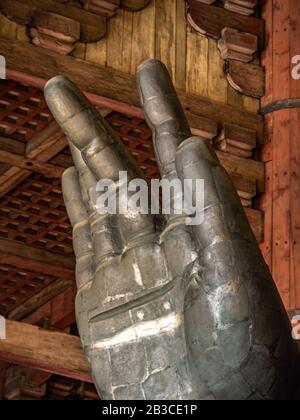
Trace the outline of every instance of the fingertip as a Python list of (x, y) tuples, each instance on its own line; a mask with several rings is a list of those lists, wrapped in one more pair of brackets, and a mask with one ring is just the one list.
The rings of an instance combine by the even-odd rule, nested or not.
[(153, 97), (161, 97), (165, 95), (174, 94), (175, 93), (169, 73), (165, 65), (161, 61), (153, 59), (149, 59), (144, 62), (138, 67), (136, 76), (138, 89), (139, 91), (142, 105)]
[(62, 126), (71, 118), (78, 113), (82, 111), (82, 109), (87, 109), (89, 105), (87, 100), (78, 88), (67, 78), (61, 75), (58, 75), (49, 80), (45, 86), (44, 91), (45, 99), (50, 110), (56, 121)]

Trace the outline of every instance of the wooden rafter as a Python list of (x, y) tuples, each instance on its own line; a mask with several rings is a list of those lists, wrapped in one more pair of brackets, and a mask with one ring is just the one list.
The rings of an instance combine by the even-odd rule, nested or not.
[[(0, 161), (12, 166), (0, 176), (0, 197), (4, 196), (13, 188), (28, 177), (34, 172), (40, 173), (55, 178), (60, 178), (65, 168), (56, 164), (46, 163), (62, 151), (67, 145), (67, 141), (60, 128), (54, 120), (47, 127), (29, 140), (25, 145), (10, 138), (0, 137)], [(105, 118), (111, 111), (107, 109), (98, 110)]]
[[(16, 154), (17, 161), (15, 161), (15, 157), (11, 156), (12, 160), (10, 164), (14, 165), (5, 173), (0, 178), (0, 198), (6, 194), (13, 188), (31, 175), (33, 169), (36, 170), (30, 162), (34, 159), (34, 167), (39, 166), (40, 168), (49, 160), (55, 156), (66, 147), (67, 143), (66, 138), (57, 126), (57, 130), (52, 135), (46, 136), (43, 133), (32, 139), (33, 144), (39, 143), (39, 147), (35, 148), (31, 148), (31, 140), (27, 146), (27, 153), (26, 158)], [(43, 141), (39, 142), (42, 135)], [(26, 166), (26, 161), (30, 163)]]
[[(7, 71), (7, 77), (36, 87), (43, 88), (48, 79), (58, 74), (66, 75), (83, 90), (94, 104), (103, 108), (107, 108), (138, 117), (143, 118), (143, 114), (140, 108), (140, 103), (134, 77), (106, 67), (95, 65), (67, 56), (62, 56), (51, 51), (47, 52), (40, 48), (17, 41), (9, 41), (0, 38), (0, 54), (6, 57)], [(256, 130), (260, 142), (263, 137), (263, 125), (261, 116), (256, 114), (240, 110), (230, 106), (218, 103), (202, 97), (179, 92), (180, 99), (187, 113), (188, 118), (191, 123), (192, 129), (203, 130), (203, 117), (221, 123), (226, 122)]]
[(55, 331), (50, 331), (31, 325), (14, 321), (6, 320), (6, 340), (0, 340), (0, 360), (13, 364), (17, 364), (39, 370), (49, 372), (87, 382), (93, 383), (87, 362), (83, 353), (81, 341), (78, 337)]
[(0, 162), (7, 163), (10, 165), (21, 169), (28, 170), (43, 174), (50, 177), (55, 178), (61, 178), (64, 170), (65, 169), (48, 163), (33, 159), (29, 159), (24, 156), (21, 156), (14, 153), (8, 152), (4, 150), (0, 150)]
[(73, 280), (75, 273), (75, 258), (64, 255), (58, 255), (49, 251), (32, 247), (13, 241), (0, 239), (0, 264), (6, 264), (23, 269), (27, 269), (40, 272), (61, 278)]
[(75, 284), (62, 292), (55, 297), (44, 304), (24, 318), (22, 320), (27, 323), (32, 324), (37, 324), (41, 322), (45, 318), (49, 319), (49, 323), (51, 327), (58, 329), (63, 330), (71, 325), (75, 322), (75, 303), (76, 289)]
[(58, 295), (65, 292), (69, 288), (75, 283), (72, 280), (58, 279), (34, 295), (29, 299), (24, 302), (23, 304), (19, 305), (8, 314), (7, 318), (13, 320), (22, 320), (28, 315), (32, 313), (42, 306), (50, 301)]

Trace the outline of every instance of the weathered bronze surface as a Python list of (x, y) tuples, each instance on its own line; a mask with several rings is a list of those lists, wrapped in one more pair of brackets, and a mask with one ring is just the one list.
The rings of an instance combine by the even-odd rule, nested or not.
[(68, 137), (76, 168), (67, 169), (63, 177), (64, 198), (74, 230), (74, 246), (77, 259), (77, 276), (78, 292), (76, 302), (77, 319), (84, 348), (92, 369), (99, 393), (105, 399), (278, 399), (295, 398), (299, 377), (300, 358), (296, 342), (292, 339), (290, 323), (271, 275), (263, 259), (231, 180), (220, 164), (213, 149), (206, 140), (192, 136), (166, 69), (159, 61), (149, 60), (139, 67), (137, 77), (138, 87), (148, 123), (152, 128), (157, 159), (163, 177), (170, 179), (205, 179), (205, 221), (200, 226), (186, 226), (182, 217), (173, 215), (169, 216), (161, 233), (151, 215), (139, 215), (130, 211), (125, 215), (100, 216), (96, 210), (96, 181), (105, 177), (117, 181), (119, 170), (128, 171), (129, 179), (141, 177), (139, 170), (111, 129), (70, 81), (61, 77), (53, 78), (45, 88), (46, 99), (54, 116)]

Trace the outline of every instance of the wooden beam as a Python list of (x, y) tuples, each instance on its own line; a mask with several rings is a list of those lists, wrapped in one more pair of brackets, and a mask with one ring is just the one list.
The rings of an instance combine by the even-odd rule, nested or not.
[[(60, 177), (65, 167), (58, 167), (61, 165), (45, 165), (40, 162), (46, 162), (54, 157), (62, 151), (68, 145), (67, 140), (57, 123), (54, 120), (46, 129), (32, 138), (26, 145), (26, 159), (17, 157), (17, 161), (14, 157), (7, 155), (7, 158), (11, 160), (11, 164), (17, 166), (13, 166), (0, 176), (0, 198), (6, 194), (13, 188), (31, 175), (32, 170), (55, 177)], [(4, 142), (1, 143), (1, 136), (0, 139), (0, 149), (11, 152), (12, 148), (8, 144), (14, 144), (14, 140), (8, 139)], [(99, 113), (105, 118), (112, 111), (108, 109), (98, 109)], [(22, 148), (22, 155), (24, 155), (24, 151)], [(46, 170), (50, 168), (50, 173)], [(18, 147), (17, 149), (18, 153), (20, 150)], [(3, 154), (3, 159), (6, 158)]]
[(0, 340), (0, 359), (6, 362), (24, 366), (83, 381), (91, 383), (93, 382), (87, 362), (83, 353), (81, 341), (78, 337), (72, 336), (64, 333), (42, 329), (38, 327), (16, 321), (6, 320), (6, 340)]
[(56, 122), (52, 121), (48, 127), (47, 127), (41, 132), (28, 141), (26, 145), (26, 156), (32, 158), (33, 158), (39, 155), (49, 148), (49, 146), (54, 144), (61, 136), (61, 132), (60, 128)]
[(257, 183), (257, 190), (262, 193), (264, 192), (265, 182), (265, 171), (264, 164), (261, 162), (243, 158), (227, 153), (219, 151), (216, 152), (220, 161), (229, 174), (238, 175), (243, 177), (255, 179)]
[(0, 176), (0, 197), (2, 197), (6, 194), (17, 185), (31, 175), (31, 172), (28, 170), (23, 170), (17, 167), (11, 167)]
[(54, 298), (50, 300), (46, 303), (42, 305), (36, 310), (21, 320), (24, 322), (30, 324), (38, 324), (42, 319), (48, 318), (50, 322), (50, 326), (57, 329), (63, 330), (71, 325), (76, 322), (75, 315), (75, 307), (76, 287), (77, 286), (73, 285), (62, 292)]
[[(42, 89), (48, 79), (58, 74), (66, 75), (83, 90), (92, 102), (96, 105), (143, 118), (134, 77), (106, 67), (92, 64), (67, 56), (63, 56), (23, 42), (13, 40), (8, 43), (6, 39), (0, 37), (0, 54), (6, 57), (7, 71), (7, 77), (21, 82), (25, 82)], [(261, 116), (248, 112), (198, 96), (182, 93), (178, 93), (184, 108), (192, 118), (192, 128), (196, 130), (202, 130), (203, 119), (197, 121), (197, 117), (205, 117), (222, 123), (227, 122), (256, 130), (261, 140), (263, 136), (263, 124)]]
[[(35, 159), (41, 162), (46, 162), (55, 156), (67, 146), (67, 140), (57, 124), (53, 122), (41, 133), (31, 139), (28, 143), (26, 149), (26, 159)], [(32, 167), (26, 165), (26, 161), (22, 161), (19, 159), (20, 166), (24, 168), (24, 163), (26, 168), (22, 169), (16, 166), (13, 166), (4, 173), (0, 178), (0, 197), (1, 197), (8, 193), (11, 189), (30, 176)], [(43, 168), (43, 164), (38, 166)]]
[(264, 231), (264, 215), (262, 211), (257, 210), (249, 208), (245, 208), (245, 211), (249, 222), (255, 236), (258, 243), (260, 243), (263, 241)]
[(14, 167), (22, 169), (28, 170), (42, 174), (47, 176), (51, 178), (61, 178), (65, 168), (61, 168), (58, 166), (36, 160), (29, 159), (25, 157), (9, 152), (0, 149), (0, 162), (7, 163)]
[(25, 245), (18, 242), (4, 239), (0, 239), (0, 263), (14, 266), (23, 269), (40, 272), (66, 279), (74, 280), (75, 270), (75, 259), (69, 256), (56, 254), (44, 249), (40, 249)]
[[(222, 164), (231, 175), (238, 175), (254, 179), (258, 183), (260, 192), (262, 192), (264, 181), (264, 166), (262, 162), (246, 159), (219, 151), (216, 152)], [(61, 178), (65, 168), (57, 165), (41, 162), (37, 160), (28, 159), (26, 158), (0, 149), (0, 162), (6, 162), (14, 166), (21, 168), (29, 168), (35, 172), (54, 178)]]
[(13, 153), (20, 155), (24, 155), (25, 153), (25, 144), (19, 141), (17, 141), (13, 139), (0, 136), (0, 149)]
[(74, 284), (74, 281), (70, 280), (62, 279), (58, 279), (43, 289), (38, 293), (33, 296), (22, 304), (18, 306), (9, 313), (7, 317), (9, 319), (17, 321), (24, 319), (28, 315), (35, 311), (42, 306)]

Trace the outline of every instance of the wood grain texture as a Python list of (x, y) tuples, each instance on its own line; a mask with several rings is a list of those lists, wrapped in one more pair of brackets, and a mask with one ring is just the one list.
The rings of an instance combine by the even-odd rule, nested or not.
[(258, 2), (258, 0), (222, 0), (225, 9), (238, 13), (242, 15), (249, 16), (253, 14), (256, 6), (257, 6)]
[[(290, 304), (291, 277), (290, 272), (291, 247), (290, 202), (290, 128), (288, 124), (290, 117), (290, 110), (285, 110), (275, 114), (274, 117), (273, 129), (274, 135), (272, 139), (273, 155), (273, 222), (274, 228), (272, 249), (273, 247), (272, 271), (275, 278), (285, 305), (289, 308)], [(290, 74), (288, 74), (288, 64), (290, 60), (290, 28), (289, 24), (290, 12), (290, 0), (277, 2), (278, 7), (273, 10), (274, 33), (272, 34), (273, 38), (273, 100), (284, 98), (288, 98), (290, 93)], [(283, 74), (286, 75), (283, 81)]]
[(255, 98), (260, 98), (264, 96), (265, 90), (265, 77), (264, 70), (262, 67), (247, 63), (247, 64), (239, 61), (233, 60), (227, 60), (225, 66), (225, 72), (227, 76), (227, 79), (231, 86), (238, 91), (243, 94)]
[(138, 11), (144, 8), (148, 5), (151, 0), (120, 0), (120, 5), (125, 9), (132, 11)]
[[(262, 156), (266, 163), (266, 193), (261, 199), (260, 207), (265, 213), (265, 225), (264, 240), (261, 247), (267, 263), (270, 267), (287, 309), (293, 310), (299, 307), (300, 301), (298, 274), (300, 259), (300, 240), (299, 233), (300, 221), (299, 216), (300, 194), (299, 184), (300, 172), (300, 155), (298, 135), (300, 113), (298, 108), (289, 110), (281, 110), (268, 115), (265, 119), (266, 126), (265, 145)], [(264, 16), (266, 20), (267, 38), (267, 48), (263, 56), (263, 63), (266, 68), (266, 94), (262, 101), (263, 106), (272, 103), (273, 101), (299, 97), (300, 93), (299, 80), (294, 80), (291, 76), (291, 68), (292, 57), (299, 54), (299, 43), (300, 31), (298, 23), (300, 18), (300, 5), (298, 1), (292, 0), (266, 0), (264, 7)]]
[[(210, 98), (208, 88), (208, 76), (207, 69), (209, 59), (212, 63), (218, 59), (214, 55), (219, 53), (214, 49), (210, 51), (208, 47), (208, 41), (205, 37), (199, 40), (200, 34), (192, 33), (191, 28), (187, 23), (185, 0), (173, 0), (168, 3), (159, 0), (153, 0), (142, 10), (135, 13), (118, 9), (116, 15), (108, 21), (106, 37), (96, 42), (85, 44), (80, 42), (75, 44), (75, 49), (70, 55), (92, 63), (110, 67), (134, 75), (137, 67), (142, 61), (148, 58), (161, 58), (166, 57), (166, 62), (170, 60), (172, 64), (173, 81), (178, 90)], [(229, 104), (238, 109), (243, 109), (258, 113), (258, 100), (238, 100), (239, 96), (235, 96), (234, 100), (230, 100), (231, 92), (227, 86), (228, 95), (218, 95), (223, 104)], [(15, 25), (15, 33), (17, 30), (17, 39), (25, 42), (29, 42), (24, 28)], [(167, 52), (163, 53), (168, 43), (171, 53), (169, 58)], [(11, 39), (15, 39), (16, 35), (9, 30)], [(6, 24), (2, 33), (6, 36)], [(164, 10), (164, 14), (159, 14), (160, 10)], [(225, 78), (224, 74), (220, 77)], [(0, 14), (0, 23), (2, 18)], [(166, 7), (169, 3), (170, 7)]]
[(62, 255), (60, 255), (58, 259), (58, 255), (47, 250), (40, 249), (22, 244), (18, 242), (5, 239), (0, 239), (0, 263), (11, 265), (23, 269), (28, 269), (32, 271), (36, 271), (66, 279), (74, 280), (75, 272), (75, 261), (73, 257)]
[(186, 90), (192, 94), (198, 94), (204, 97), (208, 97), (208, 72), (209, 52), (209, 48), (208, 39), (203, 35), (199, 35), (195, 33), (189, 28), (187, 34), (187, 44), (186, 67), (187, 76), (186, 81)]
[(218, 49), (217, 42), (213, 39), (209, 39), (208, 43), (209, 49), (208, 79), (208, 96), (215, 101), (223, 103), (226, 102), (227, 94), (227, 83), (225, 79), (224, 80), (223, 60), (220, 55)]
[[(295, 109), (290, 111), (290, 118), (291, 124), (290, 128), (291, 132), (290, 144), (291, 150), (291, 165), (290, 169), (291, 173), (290, 186), (292, 192), (291, 207), (291, 237), (291, 253), (292, 257), (291, 264), (291, 281), (294, 292), (291, 298), (291, 307), (300, 309), (300, 283), (298, 279), (298, 275), (300, 264), (300, 214), (299, 210), (300, 200), (300, 146), (299, 142), (300, 124), (300, 109)], [(291, 57), (300, 54), (299, 44), (300, 34), (299, 20), (300, 18), (300, 2), (296, 0), (291, 0), (290, 9), (292, 11), (292, 15), (297, 18), (290, 20), (290, 43)], [(300, 80), (296, 80), (292, 79), (290, 87), (290, 96), (300, 98)]]
[[(23, 157), (3, 156), (3, 160), (12, 158), (11, 163), (13, 166), (0, 176), (0, 196), (4, 196), (6, 194), (13, 188), (28, 177), (32, 172), (34, 166), (42, 171), (43, 171), (43, 163), (48, 161), (65, 148), (67, 144), (67, 141), (64, 135), (60, 130), (56, 123), (53, 123), (43, 132), (32, 138), (27, 144), (26, 153), (26, 159)], [(56, 172), (56, 169), (52, 167), (50, 170)], [(28, 166), (26, 163), (27, 160)]]
[(26, 323), (35, 325), (40, 323), (45, 318), (49, 319), (49, 325), (53, 328), (55, 328), (63, 330), (67, 327), (71, 325), (75, 322), (75, 307), (76, 287), (77, 286), (73, 285), (57, 295), (57, 296), (47, 302), (43, 304), (37, 309), (24, 318), (22, 321)]
[[(108, 68), (94, 65), (78, 60), (74, 61), (73, 57), (59, 55), (51, 51), (46, 52), (42, 49), (13, 40), (8, 46), (4, 39), (0, 39), (0, 51), (6, 56), (7, 64), (7, 74), (18, 80), (27, 81), (36, 86), (43, 87), (46, 81), (56, 74), (66, 75), (84, 91), (89, 93), (89, 97), (96, 105), (139, 116), (143, 115), (139, 108), (139, 100), (134, 77)], [(257, 130), (258, 138), (262, 138), (263, 125), (261, 117), (252, 113), (248, 113), (230, 106), (198, 96), (179, 92), (180, 99), (185, 109), (193, 114), (213, 119), (219, 122), (228, 122)], [(31, 56), (30, 63), (26, 57)], [(151, 4), (146, 10), (151, 10)]]
[(92, 383), (90, 372), (83, 352), (81, 343), (79, 338), (63, 333), (45, 330), (35, 326), (15, 321), (7, 320), (6, 325), (7, 340), (0, 340), (0, 359), (10, 363), (17, 364), (75, 379)]
[(247, 63), (252, 61), (254, 53), (257, 51), (258, 45), (258, 39), (256, 35), (250, 34), (245, 32), (241, 32), (231, 28), (226, 27), (222, 30), (221, 35), (222, 35), (218, 42), (218, 47), (221, 53), (221, 57), (225, 60), (229, 59), (233, 59)]
[(18, 321), (24, 319), (28, 315), (35, 311), (49, 301), (73, 285), (74, 281), (70, 280), (58, 279), (52, 283), (33, 296), (22, 304), (17, 307), (8, 314), (7, 318), (13, 320)]
[(264, 44), (264, 24), (262, 20), (253, 17), (243, 16), (219, 7), (207, 5), (202, 3), (197, 0), (188, 0), (188, 19), (193, 28), (201, 33), (213, 38), (217, 40), (221, 38), (221, 32), (223, 28), (228, 27), (253, 34), (258, 36), (260, 48), (262, 48)]
[(156, 43), (155, 30), (156, 30), (155, 23), (156, 20), (155, 15), (155, 2), (151, 2), (147, 8), (140, 12), (135, 13), (133, 16), (133, 28), (132, 45), (131, 74), (134, 75), (138, 66), (145, 60), (151, 58), (155, 58), (155, 47)]
[(51, 178), (61, 178), (64, 171), (64, 168), (46, 162), (42, 162), (34, 159), (29, 159), (13, 153), (0, 149), (0, 162), (8, 163), (10, 165), (22, 169), (28, 170), (35, 172), (40, 173)]
[(35, 11), (42, 10), (48, 12), (53, 12), (80, 23), (80, 38), (82, 42), (95, 42), (102, 38), (106, 33), (107, 26), (105, 17), (96, 15), (85, 10), (71, 5), (67, 7), (63, 4), (52, 0), (1, 0), (0, 7), (0, 11), (6, 16), (13, 19), (21, 25), (26, 25), (30, 23)]

